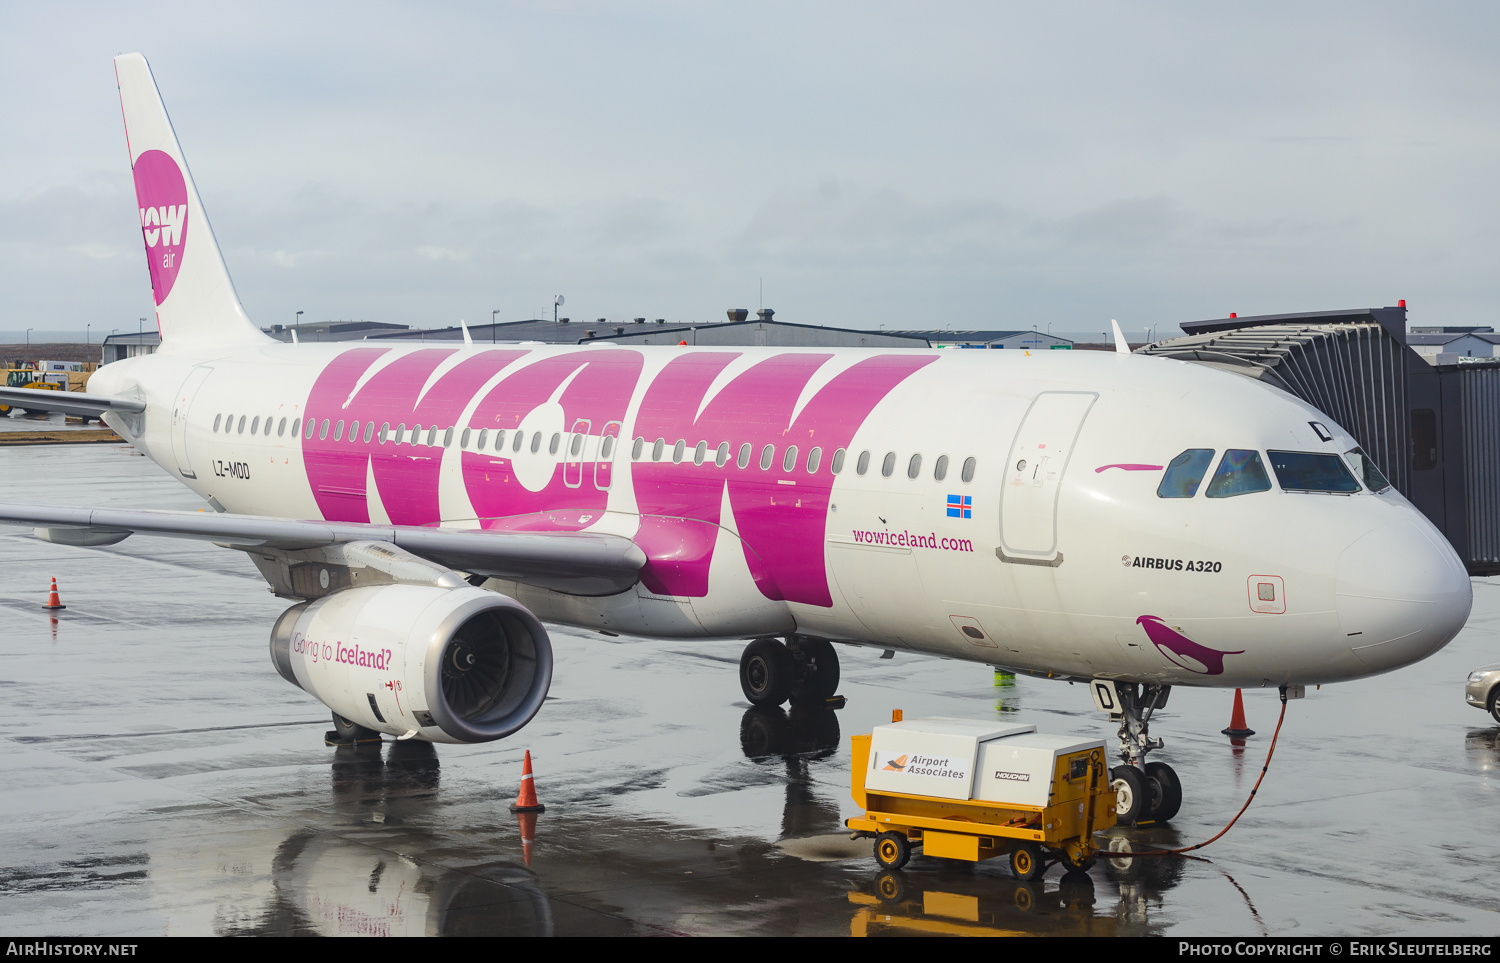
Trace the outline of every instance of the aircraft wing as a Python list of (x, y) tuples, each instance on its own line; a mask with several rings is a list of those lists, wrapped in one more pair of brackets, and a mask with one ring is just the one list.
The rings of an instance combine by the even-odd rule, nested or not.
[(8, 405), (33, 410), (62, 412), (66, 414), (95, 417), (106, 412), (137, 413), (144, 411), (146, 404), (142, 401), (81, 392), (67, 392), (58, 390), (0, 387), (0, 405)]
[(55, 542), (79, 545), (109, 545), (134, 533), (203, 540), (253, 553), (301, 551), (351, 542), (384, 542), (431, 561), (459, 571), (542, 585), (585, 595), (603, 595), (623, 591), (635, 583), (647, 556), (627, 537), (609, 534), (506, 532), (298, 520), (208, 512), (74, 508), (0, 503), (0, 524), (37, 527), (39, 536)]

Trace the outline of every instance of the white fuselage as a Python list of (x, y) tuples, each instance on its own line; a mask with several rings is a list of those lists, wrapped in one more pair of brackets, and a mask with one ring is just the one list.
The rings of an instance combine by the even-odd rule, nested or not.
[(216, 355), (184, 349), (107, 365), (92, 377), (90, 391), (145, 399), (144, 415), (106, 418), (151, 458), (225, 511), (268, 516), (512, 530), (605, 532), (633, 538), (650, 559), (633, 590), (589, 598), (513, 583), (489, 582), (548, 620), (640, 636), (737, 638), (795, 633), (931, 653), (1059, 677), (1231, 686), (1321, 683), (1387, 671), (1431, 654), (1461, 629), (1471, 603), (1468, 576), (1441, 534), (1393, 489), (1336, 494), (1270, 489), (1217, 498), (1158, 496), (1165, 466), (1186, 450), (1286, 451), (1344, 455), (1357, 442), (1318, 410), (1263, 383), (1179, 361), (1108, 353), (509, 345), (390, 345), (378, 342), (244, 348)]

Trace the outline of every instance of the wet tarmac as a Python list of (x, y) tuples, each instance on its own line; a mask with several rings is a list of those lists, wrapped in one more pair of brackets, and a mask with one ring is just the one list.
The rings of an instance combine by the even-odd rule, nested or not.
[[(520, 735), (497, 745), (454, 747), (405, 743), (361, 750), (325, 748), (326, 709), (276, 675), (266, 652), (268, 629), (283, 609), (242, 555), (203, 544), (138, 536), (106, 549), (71, 548), (0, 532), (0, 747), (0, 930), (15, 935), (326, 934), (656, 935), (703, 934), (1468, 935), (1500, 934), (1500, 903), (1489, 877), (1500, 850), (1500, 726), (1462, 701), (1466, 672), (1500, 657), (1500, 580), (1475, 580), (1475, 613), (1461, 636), (1433, 658), (1397, 674), (1322, 689), (1291, 703), (1269, 776), (1238, 827), (1195, 859), (1100, 861), (1082, 884), (1057, 876), (1023, 885), (996, 860), (976, 866), (918, 857), (902, 873), (882, 874), (865, 843), (847, 840), (849, 736), (888, 720), (891, 710), (1023, 721), (1048, 732), (1113, 737), (1084, 687), (1024, 678), (998, 687), (988, 667), (841, 647), (846, 709), (816, 713), (750, 710), (737, 687), (738, 644), (617, 639), (555, 627), (556, 673), (547, 707)], [(1249, 725), (1260, 733), (1239, 750), (1218, 732), (1229, 723), (1230, 693), (1178, 689), (1151, 727), (1185, 784), (1185, 805), (1171, 826), (1122, 832), (1137, 848), (1195, 843), (1216, 833), (1240, 807), (1259, 773), (1279, 706), (1274, 691), (1246, 692)], [(145, 459), (119, 444), (0, 448), (0, 498), (63, 504), (197, 509), (197, 500)], [(527, 748), (546, 810), (527, 831), (509, 810)], [(40, 608), (54, 574), (67, 609), (53, 616)]]

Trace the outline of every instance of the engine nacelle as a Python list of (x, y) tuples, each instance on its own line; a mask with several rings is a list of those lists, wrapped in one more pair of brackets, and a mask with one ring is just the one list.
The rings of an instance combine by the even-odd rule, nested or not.
[(522, 728), (539, 711), (550, 685), (553, 657), (547, 632), (533, 614), (512, 598), (469, 586), (458, 588), (427, 585), (393, 584), (344, 590), (288, 609), (277, 621), (270, 639), (271, 658), (279, 673), (348, 720), (397, 737), (416, 730), (417, 736), (432, 742), (471, 743), (499, 739)]

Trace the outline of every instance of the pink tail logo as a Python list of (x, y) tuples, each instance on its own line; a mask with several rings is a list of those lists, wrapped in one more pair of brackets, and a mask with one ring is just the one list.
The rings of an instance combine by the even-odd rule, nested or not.
[(1154, 645), (1173, 663), (1192, 672), (1208, 675), (1220, 675), (1224, 672), (1223, 659), (1225, 655), (1242, 654), (1245, 650), (1227, 651), (1216, 650), (1202, 645), (1182, 635), (1168, 626), (1158, 616), (1144, 615), (1137, 619)]
[(188, 211), (188, 197), (184, 178), (176, 162), (167, 153), (157, 150), (147, 150), (138, 157), (133, 172), (139, 207), (140, 224), (146, 249), (155, 303), (160, 306), (169, 294), (179, 271), (184, 250)]

